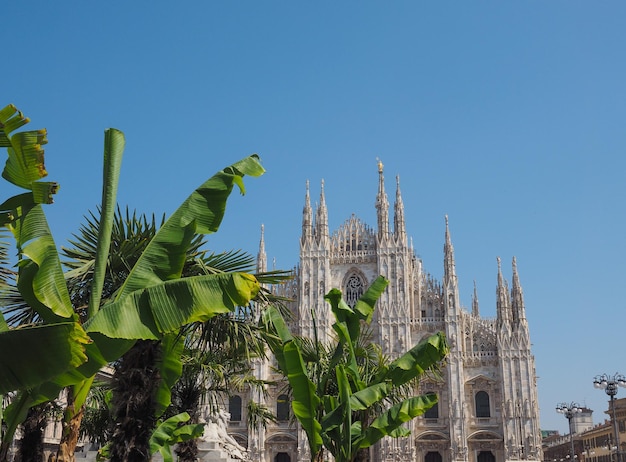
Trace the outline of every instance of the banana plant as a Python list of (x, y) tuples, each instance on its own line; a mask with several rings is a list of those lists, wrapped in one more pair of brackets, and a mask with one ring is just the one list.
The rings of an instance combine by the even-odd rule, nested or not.
[[(15, 390), (21, 391), (4, 414), (9, 427), (4, 436), (3, 446), (12, 439), (15, 429), (30, 406), (56, 398), (63, 387), (73, 387), (74, 406), (67, 418), (74, 418), (84, 402), (95, 375), (102, 366), (119, 358), (139, 340), (146, 339), (170, 341), (182, 326), (233, 310), (239, 305), (245, 305), (258, 294), (260, 285), (254, 276), (246, 273), (215, 274), (181, 278), (187, 248), (196, 234), (209, 234), (217, 231), (224, 215), (226, 202), (236, 184), (244, 195), (243, 176), (260, 176), (264, 171), (257, 155), (252, 155), (220, 171), (196, 189), (158, 231), (137, 262), (114, 299), (101, 304), (100, 296), (108, 251), (125, 137), (121, 131), (114, 129), (105, 130), (104, 177), (98, 250), (87, 320), (83, 325), (72, 307), (57, 250), (41, 204), (49, 204), (59, 187), (56, 183), (39, 181), (47, 175), (42, 146), (48, 142), (45, 130), (15, 132), (30, 121), (14, 105), (0, 109), (0, 147), (7, 147), (9, 157), (2, 175), (6, 180), (28, 191), (12, 197), (0, 205), (0, 223), (11, 231), (15, 239), (18, 256), (18, 288), (25, 301), (39, 315), (40, 323), (26, 327), (10, 326), (0, 317), (0, 394)], [(164, 372), (163, 376), (175, 381), (178, 364), (168, 358), (161, 362), (172, 373)]]
[[(27, 124), (29, 120), (13, 106), (10, 105), (0, 110), (0, 146), (8, 149), (8, 158), (2, 175), (5, 179), (29, 192), (12, 197), (0, 205), (0, 224), (7, 227), (14, 235), (18, 244), (19, 266), (18, 287), (25, 301), (38, 311), (45, 323), (28, 328), (11, 329), (0, 313), (0, 351), (11, 353), (1, 355), (0, 366), (4, 373), (0, 375), (0, 394), (19, 389), (31, 388), (62, 373), (70, 368), (79, 366), (87, 360), (84, 347), (90, 340), (80, 325), (65, 291), (61, 266), (55, 255), (54, 244), (43, 215), (41, 204), (49, 204), (59, 187), (56, 183), (39, 181), (47, 175), (43, 159), (43, 146), (48, 142), (46, 129), (20, 132), (10, 136), (12, 132)], [(27, 344), (30, 348), (18, 348)]]
[(298, 339), (291, 334), (283, 318), (277, 310), (271, 308), (266, 311), (263, 321), (273, 335), (268, 336), (268, 343), (277, 360), (280, 369), (291, 387), (293, 412), (308, 437), (311, 461), (320, 460), (323, 448), (331, 453), (337, 462), (350, 462), (355, 460), (359, 451), (368, 448), (387, 436), (396, 437), (406, 436), (410, 433), (404, 424), (423, 413), (437, 402), (437, 396), (433, 393), (409, 397), (393, 402), (389, 399), (395, 390), (419, 379), (425, 372), (437, 370), (449, 351), (444, 334), (440, 332), (427, 338), (387, 365), (382, 365), (374, 375), (361, 373), (357, 351), (357, 341), (361, 333), (362, 324), (370, 324), (373, 315), (376, 302), (389, 282), (380, 275), (352, 308), (343, 301), (341, 291), (333, 288), (325, 297), (336, 319), (333, 328), (336, 334), (337, 343), (327, 369), (321, 373), (310, 374), (303, 356)]

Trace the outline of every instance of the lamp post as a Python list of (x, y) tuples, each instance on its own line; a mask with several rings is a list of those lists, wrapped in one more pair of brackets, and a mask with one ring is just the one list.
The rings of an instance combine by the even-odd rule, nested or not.
[(557, 413), (562, 413), (568, 420), (569, 429), (570, 435), (570, 440), (571, 462), (574, 462), (575, 456), (574, 442), (573, 435), (572, 419), (574, 415), (582, 412), (582, 409), (580, 405), (572, 402), (573, 403), (561, 403), (557, 404), (556, 409)]
[(613, 375), (609, 375), (605, 374), (599, 375), (594, 378), (594, 387), (600, 389), (605, 389), (606, 394), (610, 396), (611, 410), (611, 418), (613, 422), (613, 428), (616, 447), (616, 462), (622, 462), (618, 425), (615, 412), (615, 396), (618, 391), (618, 386), (626, 387), (626, 376), (617, 373)]

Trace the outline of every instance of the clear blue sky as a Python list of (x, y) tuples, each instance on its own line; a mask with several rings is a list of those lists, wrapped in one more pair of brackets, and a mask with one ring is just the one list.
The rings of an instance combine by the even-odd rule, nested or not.
[[(517, 256), (536, 359), (542, 428), (567, 432), (566, 420), (553, 409), (559, 401), (576, 401), (593, 409), (595, 423), (603, 419), (608, 397), (591, 386), (596, 373), (626, 372), (624, 353), (626, 229), (624, 210), (626, 129), (626, 3), (622, 1), (304, 2), (247, 1), (113, 2), (3, 2), (0, 34), (3, 50), (0, 104), (14, 103), (32, 119), (31, 128), (48, 128), (47, 166), (51, 179), (62, 184), (55, 203), (46, 209), (58, 245), (64, 245), (89, 210), (94, 210), (100, 199), (103, 133), (106, 127), (120, 128), (128, 137), (118, 201), (142, 212), (171, 213), (190, 191), (221, 168), (253, 152), (260, 153), (267, 175), (247, 181), (248, 195), (232, 199), (222, 231), (208, 240), (214, 250), (240, 248), (257, 253), (261, 223), (265, 224), (267, 253), (280, 269), (296, 265), (306, 179), (310, 180), (313, 199), (318, 199), (320, 180), (325, 180), (331, 228), (335, 229), (353, 213), (375, 226), (376, 157), (384, 162), (389, 196), (393, 199), (396, 174), (400, 175), (409, 235), (428, 272), (441, 277), (445, 214), (449, 214), (463, 304), (470, 306), (474, 279), (477, 284), (482, 314), (495, 317), (496, 256), (502, 257), (505, 276), (510, 280), (512, 256)], [(5, 182), (1, 182), (3, 198), (17, 192)]]

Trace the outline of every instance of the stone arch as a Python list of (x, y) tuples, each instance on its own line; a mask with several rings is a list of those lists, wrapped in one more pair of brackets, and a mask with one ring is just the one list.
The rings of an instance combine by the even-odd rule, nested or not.
[(468, 441), (503, 441), (502, 435), (492, 431), (480, 429), (468, 435)]
[(274, 434), (267, 439), (265, 444), (266, 450), (266, 456), (270, 459), (264, 459), (273, 462), (288, 461), (295, 462), (297, 459), (297, 439), (293, 434), (283, 431)]
[[(436, 430), (427, 430), (415, 436), (414, 442), (417, 450), (417, 456), (416, 461), (425, 462), (426, 455), (431, 452), (439, 452), (443, 458), (447, 458), (449, 456), (450, 442), (448, 435)], [(431, 455), (432, 458), (437, 456)]]

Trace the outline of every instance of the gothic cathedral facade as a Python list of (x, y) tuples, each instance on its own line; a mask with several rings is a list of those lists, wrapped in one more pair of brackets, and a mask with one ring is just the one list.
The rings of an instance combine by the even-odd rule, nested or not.
[[(322, 183), (319, 202), (313, 211), (307, 182), (303, 213), (299, 264), (294, 271), (295, 278), (280, 289), (293, 300), (291, 307), (294, 314), (291, 329), (304, 336), (311, 336), (313, 328), (311, 310), (315, 310), (321, 340), (331, 335), (332, 315), (323, 297), (330, 288), (340, 288), (350, 305), (379, 274), (387, 277), (391, 282), (378, 302), (372, 325), (375, 340), (389, 357), (394, 358), (432, 333), (444, 331), (452, 348), (439, 380), (422, 380), (419, 392), (435, 391), (440, 402), (425, 414), (412, 420), (410, 437), (384, 440), (371, 449), (370, 461), (467, 462), (503, 462), (523, 460), (542, 461), (541, 439), (534, 358), (532, 353), (523, 295), (514, 257), (512, 263), (512, 280), (510, 289), (497, 258), (496, 319), (481, 318), (475, 288), (471, 309), (465, 309), (460, 304), (453, 246), (446, 216), (443, 258), (443, 281), (437, 281), (426, 272), (408, 241), (405, 227), (404, 208), (398, 180), (393, 208), (393, 230), (390, 225), (390, 206), (385, 190), (383, 166), (378, 162), (378, 192), (376, 197), (377, 227), (373, 230), (353, 214), (333, 234), (329, 232), (327, 207)], [(266, 396), (237, 393), (230, 397), (228, 406), (231, 417), (228, 432), (248, 449), (252, 462), (304, 462), (310, 460), (305, 434), (290, 419), (288, 396), (283, 389), (277, 387)], [(247, 430), (246, 403), (250, 400), (263, 403), (275, 412), (279, 422), (251, 431)], [(258, 361), (255, 365), (257, 377), (269, 380), (279, 380), (270, 363)], [(259, 271), (267, 270), (263, 230), (258, 259)]]

